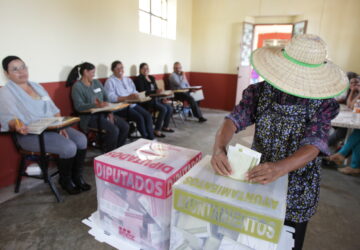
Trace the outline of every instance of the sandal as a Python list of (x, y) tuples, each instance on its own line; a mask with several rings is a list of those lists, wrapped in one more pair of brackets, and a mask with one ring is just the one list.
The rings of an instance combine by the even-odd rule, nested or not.
[(160, 132), (154, 132), (154, 136), (157, 137), (162, 138), (167, 137), (165, 135)]
[(348, 166), (347, 167), (341, 168), (338, 169), (338, 171), (344, 174), (349, 175), (359, 175), (360, 173), (360, 168), (352, 168)]
[(330, 156), (325, 158), (326, 160), (334, 162), (338, 165), (342, 165), (345, 160), (345, 157), (342, 155), (338, 153), (334, 154)]
[(176, 132), (174, 130), (170, 128), (164, 128), (166, 127), (162, 128), (163, 133), (164, 132), (173, 133)]

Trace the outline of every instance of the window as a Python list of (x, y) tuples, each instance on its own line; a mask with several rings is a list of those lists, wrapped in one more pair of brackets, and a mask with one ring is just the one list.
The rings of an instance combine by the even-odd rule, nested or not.
[[(176, 39), (173, 35), (174, 32), (170, 31), (173, 22), (168, 18), (169, 14), (169, 9), (172, 10), (171, 6), (175, 0), (139, 0), (139, 28), (140, 32), (162, 37)], [(176, 10), (175, 15), (176, 17)]]

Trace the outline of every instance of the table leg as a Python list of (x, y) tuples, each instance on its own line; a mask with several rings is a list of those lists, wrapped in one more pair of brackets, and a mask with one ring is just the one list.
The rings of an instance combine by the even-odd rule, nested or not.
[[(103, 150), (103, 137), (102, 132), (101, 121), (102, 113), (99, 113), (98, 116), (98, 128), (99, 142), (101, 150)], [(105, 114), (105, 118), (106, 120), (106, 116)]]
[(49, 178), (48, 169), (48, 164), (46, 158), (46, 154), (44, 140), (44, 136), (42, 132), (39, 136), (40, 152), (40, 165), (43, 175), (45, 183), (48, 183), (58, 202), (62, 202), (62, 198), (53, 182), (52, 181), (50, 176)]
[[(348, 128), (347, 131), (346, 136), (344, 142), (345, 145), (350, 135), (352, 134), (353, 130), (354, 129)], [(346, 166), (350, 165), (351, 159), (351, 154), (350, 156), (346, 158), (344, 163), (345, 163)]]

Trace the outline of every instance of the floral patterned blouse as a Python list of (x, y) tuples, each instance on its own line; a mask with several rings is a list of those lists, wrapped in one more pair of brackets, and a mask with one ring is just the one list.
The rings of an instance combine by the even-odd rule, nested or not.
[[(264, 81), (249, 86), (243, 93), (243, 97), (241, 101), (233, 110), (230, 114), (226, 116), (227, 119), (231, 119), (234, 123), (237, 129), (236, 133), (255, 123), (255, 120), (257, 116), (257, 107), (261, 92), (265, 85), (269, 86), (275, 94), (275, 101), (282, 105), (308, 105), (312, 100), (293, 96), (276, 89)], [(339, 105), (335, 99), (326, 99), (322, 100), (318, 100), (322, 103), (316, 115), (310, 120), (306, 126), (306, 130), (301, 142), (302, 145), (310, 144), (315, 146), (325, 155), (329, 155), (330, 153), (327, 145), (329, 132), (331, 127), (330, 123), (338, 114), (340, 109)]]
[[(329, 154), (327, 143), (331, 119), (335, 118), (339, 111), (339, 104), (333, 99), (326, 99), (322, 100), (308, 99), (293, 96), (280, 91), (265, 82), (261, 82), (250, 86), (243, 92), (243, 99), (226, 118), (233, 120), (238, 132), (253, 124), (256, 124), (254, 140), (252, 148), (262, 153), (261, 162), (275, 162), (285, 158), (291, 155), (304, 145), (313, 145), (319, 149), (321, 153), (325, 155)], [(286, 220), (298, 223), (308, 221), (316, 211), (319, 199), (320, 185), (320, 169), (321, 161), (320, 157), (317, 157), (304, 167), (291, 172), (288, 175), (289, 182), (288, 186), (287, 199)]]

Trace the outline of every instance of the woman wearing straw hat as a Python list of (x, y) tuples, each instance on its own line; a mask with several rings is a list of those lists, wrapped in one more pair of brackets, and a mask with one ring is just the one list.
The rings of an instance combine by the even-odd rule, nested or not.
[(339, 113), (339, 106), (333, 97), (342, 94), (348, 87), (348, 81), (343, 71), (336, 65), (327, 59), (326, 43), (319, 37), (314, 35), (300, 35), (293, 38), (284, 48), (276, 47), (267, 47), (256, 50), (251, 57), (251, 62), (257, 73), (266, 80), (252, 85), (244, 90), (242, 100), (226, 118), (217, 133), (211, 163), (216, 172), (223, 175), (229, 175), (232, 171), (226, 156), (226, 148), (233, 135), (251, 125), (256, 124), (253, 149), (262, 153), (261, 163), (246, 174), (249, 181), (265, 184), (272, 182), (288, 173), (289, 178), (285, 224), (295, 227), (295, 249), (301, 249), (304, 240), (307, 222), (315, 213), (319, 197), (320, 183), (320, 168), (321, 160), (319, 156), (329, 154), (327, 144), (330, 121)]

